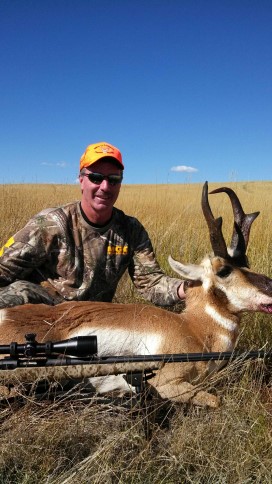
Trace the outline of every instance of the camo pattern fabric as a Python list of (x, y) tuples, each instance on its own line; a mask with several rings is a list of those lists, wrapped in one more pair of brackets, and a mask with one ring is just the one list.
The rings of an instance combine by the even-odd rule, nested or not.
[(32, 218), (27, 225), (12, 237), (0, 251), (0, 308), (18, 304), (42, 302), (49, 304), (55, 304), (65, 300), (112, 301), (118, 282), (127, 269), (135, 286), (145, 299), (162, 306), (172, 305), (179, 301), (177, 290), (181, 283), (180, 279), (173, 278), (166, 276), (157, 263), (149, 237), (145, 229), (136, 218), (125, 215), (121, 210), (114, 208), (111, 221), (105, 227), (95, 227), (86, 220), (81, 211), (80, 202), (76, 201), (63, 206), (44, 210)]
[(26, 281), (15, 281), (15, 282), (5, 287), (0, 289), (0, 309), (7, 307), (11, 307), (29, 303), (35, 304), (36, 303), (42, 303), (50, 305), (53, 305), (59, 302), (64, 302), (62, 297), (51, 296), (42, 286)]

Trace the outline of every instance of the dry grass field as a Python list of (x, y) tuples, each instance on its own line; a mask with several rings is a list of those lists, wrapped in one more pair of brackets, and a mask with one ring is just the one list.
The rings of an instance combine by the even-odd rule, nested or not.
[[(216, 411), (175, 405), (170, 408), (163, 405), (157, 409), (161, 422), (154, 421), (151, 440), (146, 440), (144, 432), (144, 415), (129, 408), (105, 401), (99, 403), (91, 399), (84, 400), (79, 392), (53, 400), (40, 400), (22, 390), (13, 402), (2, 401), (0, 411), (0, 483), (92, 484), (143, 483), (147, 484), (218, 483), (272, 483), (272, 404), (271, 373), (262, 361), (236, 362), (227, 366), (210, 384), (223, 401)], [(140, 219), (150, 234), (159, 262), (167, 273), (172, 274), (167, 262), (168, 255), (185, 262), (198, 262), (210, 249), (208, 231), (201, 211), (200, 202), (202, 186), (197, 184), (180, 184), (178, 185), (123, 185), (117, 206), (127, 213)], [(45, 207), (56, 206), (78, 198), (80, 194), (79, 186), (59, 185), (0, 185), (0, 247), (34, 214)], [(236, 190), (246, 213), (259, 210), (261, 214), (253, 224), (248, 253), (252, 269), (272, 277), (272, 229), (271, 224), (272, 182), (227, 183)], [(272, 346), (271, 316), (267, 315), (244, 315), (238, 349), (245, 350)], [(228, 241), (231, 237), (233, 220), (229, 200), (224, 193), (209, 197), (214, 214), (223, 216), (223, 230)], [(118, 288), (115, 302), (131, 302), (140, 299), (125, 275)], [(210, 189), (217, 188), (220, 184), (210, 184)]]

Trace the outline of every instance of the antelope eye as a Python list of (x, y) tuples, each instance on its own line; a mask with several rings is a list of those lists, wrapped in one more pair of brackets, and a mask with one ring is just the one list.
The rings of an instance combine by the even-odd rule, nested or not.
[(226, 266), (222, 267), (217, 273), (217, 277), (218, 276), (222, 278), (226, 277), (230, 275), (232, 271), (232, 267), (228, 266)]

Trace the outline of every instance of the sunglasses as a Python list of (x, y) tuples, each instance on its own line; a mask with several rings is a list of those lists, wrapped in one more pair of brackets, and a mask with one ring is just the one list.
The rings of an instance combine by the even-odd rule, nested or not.
[(113, 174), (107, 176), (99, 173), (83, 173), (82, 175), (87, 177), (91, 182), (97, 185), (99, 185), (104, 181), (102, 180), (107, 180), (111, 186), (114, 186), (121, 183), (123, 178), (123, 175)]

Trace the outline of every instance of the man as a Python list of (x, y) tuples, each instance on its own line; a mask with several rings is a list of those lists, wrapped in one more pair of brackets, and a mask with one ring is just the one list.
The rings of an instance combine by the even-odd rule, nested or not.
[(29, 303), (57, 304), (67, 300), (112, 301), (118, 283), (127, 268), (136, 288), (145, 299), (159, 305), (172, 305), (185, 297), (184, 283), (177, 279), (166, 276), (156, 261), (151, 242), (146, 231), (137, 219), (126, 215), (114, 206), (120, 191), (124, 167), (120, 150), (108, 143), (103, 142), (89, 145), (80, 160), (80, 171), (79, 178), (82, 194), (81, 201), (73, 202), (61, 207), (45, 209), (30, 220), (27, 225), (12, 237), (0, 252), (0, 308)]

